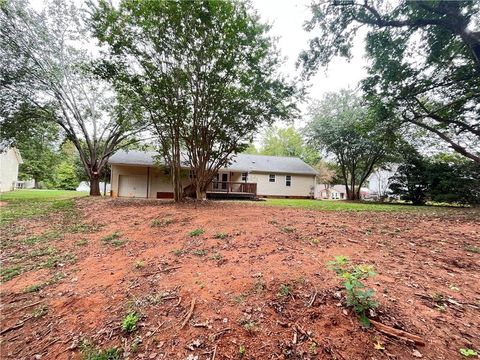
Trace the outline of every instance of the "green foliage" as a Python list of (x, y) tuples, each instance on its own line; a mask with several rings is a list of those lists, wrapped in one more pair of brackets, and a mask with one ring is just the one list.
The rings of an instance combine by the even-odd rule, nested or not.
[(22, 266), (12, 266), (10, 267), (2, 267), (0, 270), (0, 277), (2, 282), (4, 282), (8, 281), (17, 276), (21, 274), (22, 270)]
[(137, 313), (131, 312), (126, 315), (122, 321), (121, 326), (122, 330), (129, 333), (134, 332), (137, 328), (137, 323), (139, 319), (139, 317)]
[(466, 357), (477, 356), (478, 356), (478, 354), (475, 350), (468, 348), (462, 348), (460, 349), (459, 350), (460, 354)]
[(378, 306), (378, 303), (374, 299), (375, 290), (366, 288), (362, 280), (366, 279), (375, 275), (372, 265), (350, 265), (347, 257), (343, 256), (336, 256), (334, 260), (329, 262), (327, 265), (332, 270), (343, 280), (342, 284), (345, 288), (347, 296), (347, 306), (352, 307), (353, 310), (359, 315), (362, 325), (368, 328), (370, 326), (370, 322), (367, 316), (367, 311)]
[(116, 231), (112, 233), (108, 235), (107, 235), (100, 240), (105, 244), (113, 242), (112, 241), (120, 239), (122, 235), (120, 232)]
[(480, 89), (478, 70), (480, 63), (480, 41), (477, 35), (479, 30), (477, 21), (480, 11), (480, 3), (476, 1), (416, 1), (402, 0), (394, 2), (382, 0), (378, 1), (316, 1), (311, 4), (312, 17), (305, 27), (309, 31), (315, 32), (316, 37), (309, 42), (310, 49), (301, 54), (300, 58), (306, 77), (310, 76), (321, 66), (325, 66), (336, 56), (351, 58), (351, 50), (360, 27), (366, 35), (366, 54), (369, 59), (368, 78), (364, 80), (363, 88), (370, 100), (383, 106), (395, 115), (384, 119), (390, 123), (405, 122), (425, 131), (456, 151), (480, 164), (478, 120), (478, 109)]
[(307, 164), (314, 165), (320, 160), (319, 152), (310, 145), (306, 144), (300, 133), (292, 126), (285, 128), (275, 127), (275, 126), (267, 129), (263, 137), (261, 148), (258, 152), (258, 154), (265, 155), (279, 156), (298, 157), (307, 163)]
[(476, 204), (480, 203), (480, 167), (459, 156), (445, 155), (440, 155), (430, 158), (420, 155), (418, 152), (414, 151), (406, 154), (404, 161), (399, 167), (396, 174), (392, 179), (390, 187), (393, 194), (398, 195), (404, 200), (409, 201), (417, 205), (424, 205), (428, 200), (443, 203), (472, 204)]
[(74, 190), (79, 186), (79, 181), (75, 166), (71, 163), (67, 162), (62, 162), (55, 168), (54, 179), (54, 184), (55, 188), (65, 190)]
[(118, 348), (113, 347), (108, 349), (102, 350), (98, 349), (86, 341), (83, 341), (80, 348), (82, 355), (82, 360), (118, 360), (122, 359), (122, 350)]
[(196, 237), (201, 235), (205, 233), (205, 231), (204, 230), (199, 228), (200, 229), (195, 229), (189, 232), (188, 235), (191, 237)]
[(215, 240), (216, 239), (223, 239), (221, 240), (228, 238), (228, 233), (224, 232), (219, 232), (214, 235)]
[(338, 93), (327, 93), (322, 100), (312, 105), (310, 109), (311, 119), (306, 129), (306, 133), (309, 143), (313, 145), (318, 149), (334, 156), (339, 167), (341, 179), (347, 190), (347, 199), (356, 200), (360, 198), (360, 189), (374, 169), (389, 160), (394, 148), (396, 137), (388, 126), (382, 126), (377, 120), (377, 113), (362, 103), (362, 99), (352, 91), (343, 90)]
[(208, 251), (204, 249), (196, 249), (198, 250), (194, 250), (191, 252), (193, 256), (194, 255), (199, 257), (203, 257), (207, 255), (208, 253)]
[(282, 297), (288, 296), (291, 292), (291, 290), (288, 284), (281, 284), (279, 290), (278, 295)]

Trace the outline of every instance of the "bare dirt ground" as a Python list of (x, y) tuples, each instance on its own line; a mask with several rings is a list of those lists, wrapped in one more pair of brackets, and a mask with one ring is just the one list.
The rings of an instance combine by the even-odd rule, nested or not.
[[(101, 349), (116, 347), (132, 359), (414, 359), (461, 359), (459, 348), (480, 349), (480, 255), (474, 251), (480, 244), (480, 219), (460, 211), (443, 216), (411, 213), (328, 212), (227, 203), (187, 204), (178, 206), (159, 202), (81, 199), (76, 201), (76, 217), (67, 221), (57, 215), (13, 224), (4, 239), (11, 245), (1, 247), (4, 266), (12, 265), (17, 254), (25, 252), (26, 239), (44, 236), (28, 253), (33, 265), (43, 261), (52, 266), (31, 267), (1, 285), (1, 353), (3, 359), (77, 359), (85, 357), (85, 346)], [(367, 282), (374, 289), (380, 305), (373, 317), (379, 322), (421, 337), (427, 345), (421, 346), (382, 334), (374, 328), (363, 329), (353, 312), (344, 307), (344, 294), (335, 275), (325, 264), (336, 255), (347, 255), (353, 262), (372, 264), (378, 274)], [(129, 311), (141, 316), (136, 331), (127, 333), (121, 329), (121, 321)], [(63, 230), (60, 239), (50, 234), (52, 228)], [(41, 254), (55, 248), (56, 259)]]

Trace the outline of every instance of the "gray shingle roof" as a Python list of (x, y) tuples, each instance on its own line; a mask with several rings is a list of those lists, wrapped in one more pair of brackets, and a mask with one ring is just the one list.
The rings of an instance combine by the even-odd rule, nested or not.
[[(261, 155), (237, 154), (232, 160), (232, 164), (225, 168), (231, 171), (246, 172), (284, 173), (317, 175), (316, 171), (310, 166), (297, 157), (282, 157)], [(153, 166), (155, 162), (153, 158), (159, 154), (154, 151), (144, 151), (132, 150), (128, 151), (120, 150), (110, 157), (109, 164), (137, 165), (142, 166)]]

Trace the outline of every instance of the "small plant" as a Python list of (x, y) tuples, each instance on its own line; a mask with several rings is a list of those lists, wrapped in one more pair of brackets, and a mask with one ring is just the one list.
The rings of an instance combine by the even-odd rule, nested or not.
[(273, 225), (277, 225), (278, 223), (278, 221), (274, 219), (270, 220), (269, 219), (268, 223)]
[(42, 305), (35, 308), (32, 313), (32, 317), (36, 319), (42, 317), (46, 315), (48, 311), (48, 307), (46, 305)]
[(45, 284), (34, 284), (29, 286), (24, 289), (24, 293), (31, 293), (40, 291), (44, 285)]
[(294, 228), (288, 227), (283, 227), (281, 230), (282, 232), (287, 233), (292, 233), (296, 230)]
[(122, 359), (122, 353), (121, 349), (115, 348), (115, 347), (103, 350), (99, 350), (86, 341), (83, 341), (80, 347), (83, 356), (81, 357), (85, 360), (118, 360)]
[(112, 242), (112, 241), (120, 239), (121, 235), (121, 233), (116, 231), (111, 234), (106, 236), (101, 239), (102, 243), (107, 244)]
[(126, 315), (122, 321), (121, 328), (122, 326), (122, 330), (126, 332), (131, 333), (136, 330), (139, 317), (136, 313), (132, 312)]
[(176, 256), (180, 256), (186, 253), (186, 251), (181, 249), (176, 249), (178, 250), (174, 250), (173, 253)]
[(206, 232), (202, 229), (195, 229), (191, 231), (187, 234), (191, 237), (196, 237), (201, 235), (205, 233)]
[(463, 348), (459, 349), (459, 351), (463, 356), (467, 357), (474, 356), (478, 356), (478, 354), (475, 350), (468, 348)]
[(219, 232), (214, 235), (215, 240), (216, 239), (222, 239), (222, 240), (227, 238), (228, 237), (228, 233), (224, 232)]
[(217, 253), (213, 254), (210, 258), (212, 260), (217, 261), (221, 261), (223, 259), (223, 255), (219, 253)]
[(291, 291), (288, 285), (289, 284), (281, 284), (280, 286), (278, 295), (282, 297), (287, 296), (289, 295)]
[(367, 328), (370, 326), (370, 321), (365, 313), (370, 309), (376, 308), (379, 304), (373, 299), (375, 293), (373, 289), (366, 288), (362, 281), (363, 280), (375, 275), (374, 268), (370, 265), (357, 265), (353, 266), (349, 264), (348, 258), (344, 256), (336, 256), (334, 260), (329, 262), (328, 265), (329, 269), (333, 270), (343, 280), (342, 285), (345, 287), (347, 296), (347, 306), (352, 307), (355, 312), (360, 318), (362, 325)]
[(196, 249), (198, 250), (194, 250), (190, 253), (193, 255), (200, 257), (206, 256), (208, 253), (208, 251), (204, 249)]
[(175, 222), (173, 219), (166, 219), (160, 220), (157, 218), (156, 218), (151, 221), (151, 227), (165, 227)]
[(137, 260), (134, 265), (134, 268), (137, 269), (141, 269), (145, 267), (145, 262), (140, 260)]
[(477, 254), (480, 253), (480, 247), (471, 245), (466, 245), (464, 249), (468, 252), (477, 253)]
[(6, 268), (1, 268), (0, 271), (0, 275), (2, 282), (5, 282), (10, 280), (21, 273), (22, 272), (22, 268), (19, 266), (14, 266)]
[(264, 280), (262, 279), (257, 279), (254, 284), (252, 288), (252, 292), (256, 293), (260, 293), (266, 290), (267, 288), (267, 286)]
[(246, 354), (246, 349), (244, 345), (240, 345), (239, 348), (239, 353), (240, 357), (244, 357)]
[(77, 246), (86, 246), (88, 244), (88, 240), (86, 239), (81, 239), (75, 242), (76, 247)]

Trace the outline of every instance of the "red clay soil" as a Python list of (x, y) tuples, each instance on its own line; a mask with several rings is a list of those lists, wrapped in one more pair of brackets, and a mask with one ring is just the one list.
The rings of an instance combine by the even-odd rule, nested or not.
[[(480, 246), (480, 220), (461, 211), (444, 216), (424, 215), (413, 213), (325, 212), (221, 202), (177, 205), (162, 202), (77, 199), (78, 223), (90, 224), (93, 231), (86, 233), (69, 233), (61, 240), (56, 240), (53, 245), (61, 251), (76, 254), (76, 261), (55, 264), (54, 268), (25, 272), (0, 286), (2, 300), (1, 351), (2, 359), (82, 359), (81, 343), (87, 341), (100, 349), (118, 347), (131, 359), (414, 359), (461, 359), (459, 348), (480, 349), (480, 261), (478, 253), (466, 251)], [(363, 329), (353, 312), (345, 307), (344, 293), (335, 274), (325, 266), (335, 255), (346, 255), (355, 263), (368, 263), (375, 267), (377, 276), (368, 280), (368, 285), (374, 288), (379, 305), (372, 318), (382, 323), (421, 337), (427, 345), (418, 346), (404, 340), (382, 334), (373, 328)], [(121, 321), (132, 310), (141, 316), (137, 330), (130, 334), (122, 331)], [(58, 271), (65, 276), (35, 292), (25, 293), (25, 287), (46, 282)], [(14, 257), (15, 249), (3, 250), (4, 267)], [(45, 231), (57, 220), (44, 217), (42, 225)], [(28, 230), (30, 225), (38, 229), (40, 221), (19, 223)], [(204, 234), (189, 237), (189, 231), (203, 228)], [(117, 231), (119, 239), (101, 240)]]

